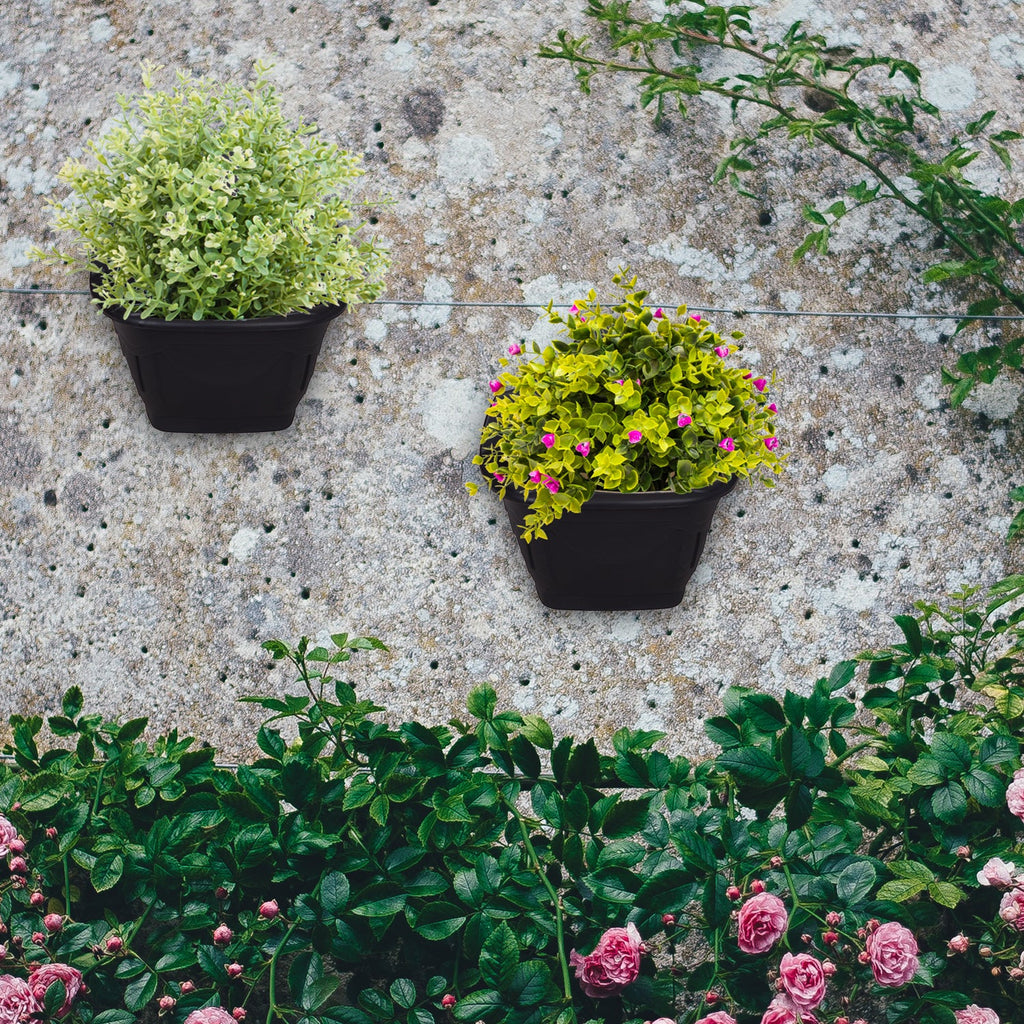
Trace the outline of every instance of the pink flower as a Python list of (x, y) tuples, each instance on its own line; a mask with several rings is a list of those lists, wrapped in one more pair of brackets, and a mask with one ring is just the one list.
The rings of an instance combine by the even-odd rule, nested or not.
[(243, 966), (236, 962), (232, 962), (232, 963), (225, 965), (225, 970), (229, 978), (236, 978), (241, 976), (243, 972)]
[(724, 450), (729, 451), (735, 451), (735, 441), (731, 438), (727, 437), (718, 443), (718, 446)]
[(17, 828), (4, 816), (0, 814), (0, 857), (6, 856), (12, 850), (12, 845), (18, 838)]
[(680, 427), (686, 427), (692, 423), (692, 418), (684, 414), (679, 416), (677, 420), (677, 425)]
[(969, 940), (963, 933), (959, 933), (947, 941), (947, 947), (950, 953), (967, 953), (969, 946)]
[(550, 476), (546, 476), (543, 481), (543, 485), (553, 494), (558, 492), (560, 488), (558, 481)]
[(73, 1003), (83, 986), (82, 974), (77, 969), (62, 963), (50, 963), (34, 968), (29, 979), (30, 987), (41, 1007), (47, 988), (56, 981), (63, 982), (65, 989), (65, 1001), (56, 1013), (57, 1018), (62, 1018), (70, 1012)]
[(869, 935), (866, 941), (866, 951), (869, 955), (872, 972), (877, 983), (889, 987), (896, 987), (909, 983), (918, 969), (918, 945), (912, 932), (898, 922), (889, 922), (881, 925)]
[(44, 915), (43, 923), (47, 931), (53, 933), (59, 931), (63, 926), (64, 921), (62, 915), (55, 913)]
[(500, 380), (491, 380), (488, 384), (489, 388), (492, 393), (497, 393), (502, 390), (503, 386)]
[(773, 1000), (764, 1014), (760, 1024), (818, 1024), (817, 1018), (811, 1013), (805, 1010), (801, 1010), (784, 997), (780, 996)]
[(168, 1011), (174, 1008), (177, 1002), (177, 1001), (173, 996), (165, 995), (159, 998), (159, 1006), (161, 1011)]
[(729, 354), (729, 346), (715, 346), (714, 351), (720, 358), (725, 359)]
[(653, 1021), (646, 1023), (649, 1024), (677, 1024), (674, 1020), (670, 1018), (663, 1018), (658, 1018)]
[(589, 456), (590, 450), (590, 442), (584, 441), (575, 446), (576, 451), (585, 457)]
[(642, 431), (637, 430), (631, 430), (628, 435), (628, 440), (630, 444), (635, 444), (641, 441), (643, 437)]
[(236, 1007), (231, 1011), (231, 1015), (235, 1021), (241, 1022), (247, 1017), (247, 1011), (242, 1007)]
[(457, 1003), (457, 999), (452, 993), (447, 993), (442, 997), (441, 1004), (443, 1008), (449, 1009), (454, 1007)]
[(1024, 931), (1024, 890), (1014, 889), (1005, 893), (1002, 898), (999, 909), (999, 915), (1002, 920), (1013, 925), (1019, 931)]
[(1006, 794), (1006, 800), (1007, 806), (1011, 813), (1024, 821), (1024, 777), (1017, 777), (1021, 773), (1016, 773), (1013, 781), (1009, 785)]
[(233, 932), (227, 925), (222, 923), (213, 932), (213, 940), (216, 945), (228, 945), (232, 940), (233, 936)]
[(818, 1006), (824, 998), (826, 989), (826, 980), (822, 964), (814, 957), (805, 953), (795, 954), (786, 953), (782, 958), (780, 966), (780, 976), (786, 995), (801, 1010), (811, 1010)]
[(12, 874), (18, 874), (22, 875), (26, 874), (28, 870), (28, 866), (26, 860), (22, 857), (16, 856), (11, 858), (9, 864), (9, 868)]
[(106, 950), (110, 953), (118, 953), (123, 947), (123, 942), (122, 938), (116, 935), (111, 935), (106, 942)]
[(493, 476), (494, 481), (498, 483), (503, 483), (506, 478), (504, 474), (498, 473), (494, 473)]
[(531, 482), (536, 483), (540, 482), (542, 478), (542, 473), (538, 470), (534, 470), (530, 472), (528, 477)]
[(217, 1006), (209, 1006), (191, 1012), (185, 1019), (184, 1024), (235, 1024), (234, 1018), (228, 1012)]
[(573, 950), (570, 954), (570, 966), (575, 968), (577, 978), (587, 996), (593, 998), (603, 998), (616, 995), (635, 980), (639, 974), (642, 945), (640, 934), (632, 922), (624, 928), (618, 927), (609, 928), (601, 937), (594, 951), (585, 957)]
[(575, 303), (570, 307), (569, 312), (575, 315), (578, 311), (578, 307)]
[(548, 433), (543, 436), (541, 440), (545, 447), (550, 449), (554, 445), (556, 441), (555, 435)]
[(767, 384), (767, 380), (764, 378), (759, 378), (753, 381), (755, 387), (759, 392), (763, 392)]
[(994, 1011), (988, 1008), (981, 1007), (976, 1004), (971, 1004), (962, 1010), (954, 1011), (954, 1016), (957, 1024), (1000, 1024), (998, 1016)]
[(739, 909), (737, 942), (742, 951), (753, 954), (766, 952), (773, 947), (785, 931), (788, 921), (787, 911), (781, 899), (771, 893), (761, 893), (751, 897)]
[(654, 318), (663, 318), (664, 314), (663, 315), (663, 311), (660, 307), (656, 309), (653, 315)]
[(276, 900), (269, 900), (261, 904), (259, 908), (259, 915), (265, 919), (271, 920), (277, 917), (279, 913), (279, 906)]
[(18, 1024), (23, 1021), (28, 1021), (32, 1014), (36, 1013), (40, 1008), (30, 986), (23, 979), (8, 975), (1, 975), (0, 980), (0, 1024)]
[(522, 350), (520, 344), (511, 344), (508, 348), (509, 355), (516, 356), (521, 354)]
[(690, 319), (694, 321), (699, 323), (701, 320), (701, 315), (699, 314), (694, 314), (696, 315), (691, 315)]
[(999, 858), (990, 858), (976, 875), (979, 884), (987, 886), (994, 886), (1001, 889), (1005, 889), (1015, 885), (1015, 865), (1011, 862), (1006, 862)]
[(778, 448), (779, 443), (777, 437), (773, 436), (764, 437), (764, 444), (767, 450), (774, 451)]
[(777, 413), (777, 405), (773, 402), (766, 407), (769, 411), (773, 413)]
[(735, 1020), (731, 1015), (724, 1011), (716, 1011), (711, 1014), (702, 1018), (695, 1023), (697, 1024), (736, 1024)]

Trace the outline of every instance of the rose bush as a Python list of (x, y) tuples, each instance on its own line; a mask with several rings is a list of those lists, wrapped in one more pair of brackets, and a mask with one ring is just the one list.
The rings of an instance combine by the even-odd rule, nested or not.
[(997, 584), (980, 604), (966, 591), (946, 610), (930, 604), (896, 620), (904, 641), (841, 664), (801, 695), (732, 688), (705, 729), (720, 753), (698, 765), (656, 749), (660, 733), (622, 728), (603, 752), (592, 739), (557, 738), (543, 718), (499, 709), (495, 689), (481, 685), (469, 695), (466, 718), (443, 726), (380, 721), (379, 708), (334, 674), (355, 654), (382, 644), (335, 634), (331, 647), (269, 641), (267, 651), (296, 672), (301, 694), (247, 698), (270, 714), (256, 735), (259, 757), (233, 770), (216, 764), (215, 752), (173, 732), (145, 742), (143, 719), (118, 724), (86, 713), (76, 690), (46, 722), (51, 746), (41, 750), (42, 718), (13, 716), (8, 761), (0, 763), (0, 828), (9, 874), (0, 884), (0, 920), (5, 931), (0, 1024), (33, 1018), (72, 1024), (205, 1024), (273, 1020), (296, 1024), (645, 1024), (867, 1024), (989, 1024), (1014, 1020), (1024, 994), (1024, 932), (1020, 931), (1022, 826), (1012, 807), (1024, 719), (1024, 575)]

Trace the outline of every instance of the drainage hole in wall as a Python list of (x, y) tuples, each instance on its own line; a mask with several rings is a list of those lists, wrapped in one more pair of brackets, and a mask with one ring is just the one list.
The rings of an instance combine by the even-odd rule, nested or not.
[(430, 669), (435, 670), (440, 666), (437, 660), (432, 660), (429, 664)]
[(310, 590), (308, 587), (304, 587), (300, 592), (300, 595), (303, 600), (309, 599), (310, 595)]

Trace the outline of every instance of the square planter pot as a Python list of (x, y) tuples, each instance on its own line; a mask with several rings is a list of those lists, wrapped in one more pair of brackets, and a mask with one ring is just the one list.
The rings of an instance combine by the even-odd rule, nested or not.
[(548, 539), (525, 542), (521, 535), (528, 507), (521, 493), (507, 492), (503, 503), (542, 604), (555, 609), (594, 610), (630, 610), (668, 608), (679, 604), (703, 551), (718, 502), (736, 486), (737, 478), (686, 494), (667, 492), (598, 492), (576, 513), (567, 513), (544, 529)]
[(344, 305), (319, 307), (309, 312), (244, 320), (163, 320), (124, 314), (124, 310), (108, 309), (103, 312), (111, 321), (151, 424), (161, 431), (206, 433), (276, 431), (290, 426), (311, 378), (328, 324), (345, 309)]

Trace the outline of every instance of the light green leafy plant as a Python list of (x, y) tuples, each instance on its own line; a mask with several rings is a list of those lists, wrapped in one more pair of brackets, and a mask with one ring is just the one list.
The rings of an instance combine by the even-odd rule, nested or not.
[[(482, 430), (482, 452), (474, 460), (503, 496), (510, 487), (526, 494), (530, 510), (525, 522), (524, 538), (545, 538), (544, 528), (567, 511), (575, 512), (598, 491), (670, 491), (685, 493), (736, 477), (760, 476), (767, 484), (783, 469), (774, 424), (777, 407), (767, 391), (776, 378), (758, 376), (730, 360), (743, 333), (733, 332), (730, 344), (682, 305), (674, 318), (644, 304), (646, 292), (634, 291), (637, 279), (620, 272), (612, 280), (626, 294), (610, 311), (602, 310), (593, 291), (564, 317), (548, 305), (549, 320), (564, 330), (543, 349), (533, 345), (536, 356), (501, 374), (489, 387), (495, 396)], [(509, 354), (520, 355), (520, 345), (511, 346)]]
[(70, 159), (60, 176), (72, 188), (69, 202), (55, 205), (54, 225), (78, 235), (78, 252), (33, 250), (34, 256), (100, 274), (95, 293), (104, 309), (119, 307), (143, 317), (209, 319), (235, 319), (287, 314), (325, 304), (351, 303), (379, 296), (388, 264), (387, 253), (357, 236), (360, 226), (352, 221), (352, 188), (361, 171), (360, 158), (317, 136), (314, 124), (288, 123), (265, 67), (258, 64), (252, 88), (192, 78), (180, 72), (171, 92), (154, 89), (152, 68), (143, 73), (144, 92), (136, 98), (118, 97), (122, 115), (98, 141), (87, 144), (96, 166)]

